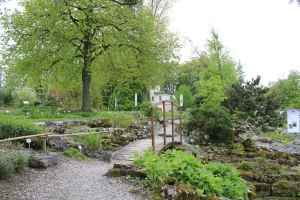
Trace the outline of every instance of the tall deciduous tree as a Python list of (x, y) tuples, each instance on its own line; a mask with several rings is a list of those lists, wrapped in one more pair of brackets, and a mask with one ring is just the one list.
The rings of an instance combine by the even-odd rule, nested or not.
[(228, 51), (224, 47), (219, 39), (218, 33), (213, 29), (211, 31), (211, 39), (208, 39), (206, 44), (207, 50), (200, 53), (199, 61), (201, 66), (201, 70), (199, 74), (199, 81), (195, 82), (198, 92), (198, 96), (202, 103), (206, 104), (219, 105), (226, 97), (225, 92), (231, 85), (237, 81), (237, 72), (236, 67), (237, 65), (234, 59), (230, 56)]
[(142, 8), (136, 10), (131, 8), (139, 1), (135, 0), (101, 0), (93, 0), (87, 1), (83, 0), (59, 1), (34, 0), (30, 1), (23, 1), (19, 4), (25, 9), (21, 11), (15, 11), (11, 14), (1, 12), (1, 23), (5, 30), (3, 44), (4, 63), (8, 66), (7, 74), (14, 79), (9, 79), (10, 83), (28, 81), (34, 84), (63, 84), (67, 86), (72, 79), (78, 80), (80, 73), (82, 85), (82, 110), (90, 111), (90, 94), (92, 79), (96, 71), (114, 72), (121, 78), (128, 78), (128, 74), (135, 76), (144, 73), (150, 75), (156, 73), (147, 73), (160, 70), (161, 65), (157, 65), (157, 60), (164, 62), (166, 57), (160, 55), (170, 42), (170, 40), (164, 41), (165, 34), (158, 34), (164, 30), (155, 25), (155, 19), (149, 10)]

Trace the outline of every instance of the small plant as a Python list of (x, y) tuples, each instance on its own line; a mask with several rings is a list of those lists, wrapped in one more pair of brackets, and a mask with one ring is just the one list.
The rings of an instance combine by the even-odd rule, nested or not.
[(280, 170), (279, 168), (279, 173), (282, 174), (284, 174), (286, 171), (287, 167), (285, 166), (281, 166)]
[(75, 156), (78, 161), (80, 161), (86, 158), (87, 157), (83, 154), (77, 149), (73, 148), (70, 148), (66, 150), (65, 149), (64, 154), (69, 157)]
[(283, 186), (286, 184), (286, 180), (285, 179), (281, 179), (280, 181), (279, 179), (279, 183), (282, 187)]
[(251, 170), (252, 168), (249, 162), (247, 161), (242, 161), (241, 165), (241, 169), (246, 170)]
[(100, 135), (98, 134), (91, 134), (83, 136), (83, 143), (85, 146), (89, 146), (93, 148), (94, 149), (98, 149), (99, 147)]
[(27, 168), (28, 164), (28, 156), (24, 152), (18, 151), (13, 151), (11, 152), (10, 152), (5, 155), (0, 155), (0, 179), (6, 179), (12, 176), (16, 172), (20, 172), (26, 168)]
[(266, 158), (264, 157), (258, 157), (254, 160), (256, 160), (256, 162), (261, 164), (266, 165), (268, 162)]

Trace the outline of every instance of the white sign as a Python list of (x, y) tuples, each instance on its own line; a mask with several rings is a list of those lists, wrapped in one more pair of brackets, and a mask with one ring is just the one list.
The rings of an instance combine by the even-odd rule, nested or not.
[(29, 143), (31, 142), (31, 139), (26, 139), (26, 142)]
[(82, 148), (82, 146), (80, 145), (78, 145), (78, 149), (81, 150)]
[(180, 95), (180, 105), (182, 108), (183, 104), (183, 95)]
[(290, 133), (298, 133), (300, 132), (299, 125), (299, 110), (287, 110), (287, 131)]
[(135, 93), (135, 108), (137, 105), (137, 93)]

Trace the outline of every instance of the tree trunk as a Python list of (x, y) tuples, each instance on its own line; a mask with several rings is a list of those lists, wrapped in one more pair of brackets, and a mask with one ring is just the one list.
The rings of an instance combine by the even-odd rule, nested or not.
[(91, 63), (86, 59), (84, 59), (84, 66), (82, 71), (82, 75), (83, 91), (82, 107), (81, 110), (84, 111), (91, 111), (90, 102), (90, 89), (91, 77), (91, 73), (89, 69), (89, 64), (87, 63)]
[(148, 91), (146, 86), (144, 83), (142, 90), (142, 101), (144, 101), (148, 100)]

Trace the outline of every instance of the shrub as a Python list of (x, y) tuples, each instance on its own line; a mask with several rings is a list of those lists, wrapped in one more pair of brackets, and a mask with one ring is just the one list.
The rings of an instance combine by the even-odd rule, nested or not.
[(241, 165), (241, 169), (246, 170), (251, 170), (252, 168), (249, 162), (247, 161), (242, 161)]
[(28, 164), (28, 155), (23, 152), (19, 151), (13, 151), (4, 155), (0, 155), (0, 179), (6, 179), (12, 176), (16, 172), (20, 172), (26, 168), (27, 168)]
[[(140, 106), (140, 110), (142, 113), (144, 115), (148, 117), (151, 117), (151, 112), (149, 108), (151, 105), (152, 107), (152, 103), (149, 101), (145, 101), (141, 103)], [(156, 118), (160, 116), (160, 112), (156, 107), (154, 110), (154, 118)]]
[(188, 126), (199, 127), (206, 133), (209, 134), (212, 141), (217, 142), (232, 143), (232, 142), (234, 138), (233, 126), (232, 117), (229, 112), (225, 107), (221, 106), (212, 106), (208, 105), (208, 106), (201, 105), (200, 107), (193, 110), (191, 114), (192, 114), (192, 118), (190, 124), (189, 122)]
[(22, 121), (18, 121), (7, 118), (1, 118), (0, 121), (0, 139), (10, 138), (22, 136), (39, 134), (40, 133), (42, 132), (42, 128), (38, 126), (37, 125)]
[(172, 150), (168, 150), (162, 154), (159, 155), (153, 152), (151, 147), (149, 149), (139, 154), (135, 151), (133, 164), (141, 167), (147, 171), (147, 176), (144, 181), (148, 184), (155, 185), (164, 181), (166, 176), (171, 176), (183, 183), (189, 184), (197, 191), (199, 196), (205, 195), (206, 196), (213, 196), (224, 197), (232, 199), (248, 199), (246, 181), (240, 177), (237, 171), (234, 167), (229, 165), (216, 163), (202, 164), (200, 160), (192, 155), (180, 151)]

